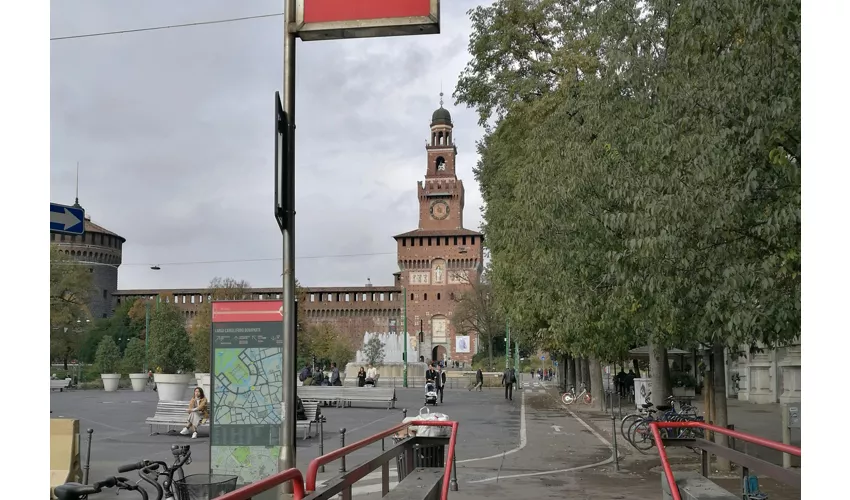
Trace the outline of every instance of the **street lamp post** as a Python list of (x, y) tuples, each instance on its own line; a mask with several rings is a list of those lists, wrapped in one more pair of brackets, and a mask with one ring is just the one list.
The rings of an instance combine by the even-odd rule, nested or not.
[(148, 365), (148, 343), (149, 335), (150, 313), (150, 302), (146, 300), (145, 303), (145, 367), (144, 369), (145, 373), (148, 373), (149, 366)]
[(403, 321), (404, 343), (404, 355), (403, 359), (404, 363), (403, 370), (403, 387), (408, 388), (408, 347), (409, 337), (407, 329), (407, 298), (406, 287), (403, 287)]

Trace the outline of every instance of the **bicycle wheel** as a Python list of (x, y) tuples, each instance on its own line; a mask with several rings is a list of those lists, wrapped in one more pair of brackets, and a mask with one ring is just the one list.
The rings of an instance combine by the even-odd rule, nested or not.
[(652, 422), (648, 420), (644, 420), (636, 423), (632, 430), (632, 439), (631, 441), (634, 447), (639, 451), (644, 454), (655, 445), (653, 436), (649, 424)]
[(633, 423), (642, 420), (645, 416), (636, 412), (635, 414), (631, 414), (624, 417), (621, 422), (621, 434), (625, 440), (629, 441), (629, 436), (628, 431)]
[(590, 394), (589, 393), (585, 393), (581, 398), (583, 403), (587, 405), (590, 405), (592, 402), (592, 398)]
[(648, 419), (648, 417), (645, 417), (632, 421), (628, 428), (626, 432), (626, 440), (634, 447), (634, 441), (635, 429), (637, 425), (644, 421)]
[(575, 400), (574, 396), (570, 393), (564, 393), (562, 396), (562, 401), (567, 405), (571, 405)]

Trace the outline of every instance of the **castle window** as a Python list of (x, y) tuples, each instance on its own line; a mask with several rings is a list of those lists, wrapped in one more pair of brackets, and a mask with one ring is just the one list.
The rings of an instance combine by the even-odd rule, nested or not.
[(412, 292), (410, 295), (410, 300), (413, 301), (415, 296)]
[(438, 301), (441, 300), (441, 295), (438, 291), (437, 295), (437, 299)]
[(454, 293), (452, 291), (450, 294), (450, 299), (453, 300), (455, 299)]
[(440, 238), (438, 238), (440, 237), (436, 238), (436, 246), (440, 246)]
[(475, 238), (476, 240), (475, 236), (472, 236), (471, 239), (471, 245), (475, 245)]
[(379, 300), (381, 301), (385, 301), (385, 295), (383, 292), (379, 294)]
[(423, 300), (426, 300), (427, 302), (428, 295), (427, 297), (427, 293), (424, 293), (423, 296)]
[(350, 301), (350, 294), (346, 293), (345, 296), (345, 301), (348, 302)]
[[(424, 239), (423, 237), (419, 237), (419, 247), (424, 246), (423, 243)], [(64, 241), (64, 237), (63, 235), (63, 239)]]
[(395, 300), (394, 295), (393, 293), (389, 293), (389, 301), (393, 301)]
[(428, 246), (431, 246), (432, 245), (432, 241), (431, 237), (428, 237)]
[(60, 241), (63, 242), (65, 241), (65, 236), (66, 235), (62, 234), (60, 236)]
[(310, 302), (315, 302), (316, 297), (314, 296), (316, 295), (311, 293), (310, 296)]
[(78, 235), (71, 235), (71, 242), (76, 242), (77, 236)]
[(454, 237), (453, 238), (453, 244), (456, 246), (458, 244), (458, 240), (456, 236)]
[(463, 236), (462, 239), (462, 244), (465, 245), (467, 244), (467, 241), (466, 236)]
[(449, 245), (449, 237), (445, 237), (444, 242), (445, 245)]

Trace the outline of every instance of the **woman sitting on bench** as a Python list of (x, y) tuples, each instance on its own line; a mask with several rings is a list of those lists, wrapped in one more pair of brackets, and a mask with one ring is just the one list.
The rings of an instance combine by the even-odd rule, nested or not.
[(192, 431), (192, 439), (197, 438), (197, 428), (203, 421), (209, 418), (207, 401), (202, 388), (198, 387), (194, 390), (194, 395), (189, 403), (189, 407), (187, 411), (189, 414), (187, 425), (180, 432), (181, 435), (185, 435)]

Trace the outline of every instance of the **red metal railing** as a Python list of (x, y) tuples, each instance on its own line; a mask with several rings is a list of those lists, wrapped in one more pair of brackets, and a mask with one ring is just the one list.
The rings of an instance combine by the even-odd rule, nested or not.
[(401, 424), (316, 458), (311, 461), (308, 467), (306, 482), (306, 492), (312, 492), (316, 490), (317, 478), (319, 467), (327, 464), (371, 444), (395, 434), (411, 426), (424, 426), (451, 427), (451, 433), (449, 443), (449, 450), (445, 466), (444, 479), (442, 486), (441, 500), (446, 500), (448, 496), (450, 476), (454, 459), (458, 428), (458, 422), (450, 421), (421, 421), (417, 420)]
[(652, 421), (650, 427), (655, 443), (658, 448), (662, 466), (668, 482), (673, 500), (682, 500), (668, 459), (659, 428), (699, 428), (722, 434), (741, 440), (797, 456), (802, 456), (800, 448), (732, 430), (698, 421), (680, 421), (676, 422)]
[(302, 500), (305, 494), (303, 477), (300, 471), (295, 468), (291, 468), (258, 481), (216, 498), (216, 500), (250, 500), (252, 497), (269, 490), (288, 481), (292, 481), (293, 485), (293, 500)]

